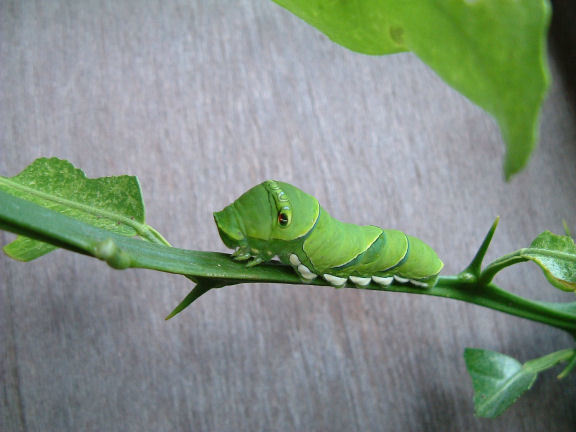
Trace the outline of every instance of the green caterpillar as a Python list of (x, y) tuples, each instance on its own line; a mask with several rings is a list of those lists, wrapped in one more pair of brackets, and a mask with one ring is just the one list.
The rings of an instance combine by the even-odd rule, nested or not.
[(340, 222), (332, 217), (319, 204), (316, 198), (287, 183), (268, 180), (250, 189), (222, 211), (213, 214), (221, 238), (226, 246), (236, 250), (232, 255), (233, 259), (240, 261), (252, 259), (247, 265), (251, 267), (278, 256), (282, 263), (291, 265), (303, 279), (309, 281), (320, 275), (333, 286), (343, 287), (348, 279), (358, 287), (367, 287), (371, 282), (384, 286), (390, 285), (394, 280), (398, 283), (408, 283), (420, 287), (433, 287), (443, 266), (435, 251), (422, 241), (397, 230), (386, 230), (373, 226), (362, 226)]

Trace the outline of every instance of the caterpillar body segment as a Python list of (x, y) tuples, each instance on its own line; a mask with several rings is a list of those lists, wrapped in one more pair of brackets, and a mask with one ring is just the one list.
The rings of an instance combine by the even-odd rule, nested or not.
[(322, 208), (314, 197), (287, 183), (269, 180), (252, 188), (223, 210), (213, 214), (222, 240), (227, 247), (234, 249), (233, 258), (237, 260), (253, 259), (248, 265), (256, 265), (277, 256), (285, 264), (291, 265), (305, 282), (321, 277), (335, 287), (342, 287), (349, 280), (358, 287), (365, 288), (369, 286), (387, 286), (393, 283), (407, 283), (424, 288), (434, 286), (443, 264), (433, 249), (421, 240), (397, 230), (384, 229), (369, 225), (362, 226), (341, 222), (333, 218)]

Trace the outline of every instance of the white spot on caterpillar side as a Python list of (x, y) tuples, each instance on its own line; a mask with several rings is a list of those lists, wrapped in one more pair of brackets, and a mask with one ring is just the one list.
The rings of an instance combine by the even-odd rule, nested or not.
[(409, 279), (400, 277), (396, 275), (394, 275), (394, 279), (400, 283), (405, 283), (409, 282)]
[(389, 286), (393, 281), (394, 278), (392, 277), (384, 277), (372, 276), (372, 280), (378, 284), (385, 286)]
[(323, 278), (332, 285), (338, 287), (342, 286), (346, 283), (346, 278), (343, 278), (328, 274), (323, 274)]
[(410, 283), (418, 287), (428, 288), (429, 287), (428, 283), (414, 280), (410, 280)]
[(294, 266), (299, 266), (301, 263), (297, 255), (293, 254), (291, 254), (289, 258), (290, 263)]
[(301, 273), (311, 273), (309, 269), (309, 268), (302, 264), (301, 264), (297, 266), (297, 270)]
[(350, 276), (349, 278), (355, 285), (360, 286), (365, 286), (369, 284), (371, 280), (371, 278), (367, 278), (354, 276)]
[(304, 279), (311, 280), (317, 277), (317, 275), (313, 273), (305, 266), (301, 264), (297, 266), (297, 269), (298, 271)]

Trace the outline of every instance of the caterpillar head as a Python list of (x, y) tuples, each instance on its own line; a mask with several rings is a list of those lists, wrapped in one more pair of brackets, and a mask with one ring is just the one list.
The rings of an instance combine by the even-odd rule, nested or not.
[(319, 205), (315, 198), (286, 183), (269, 180), (250, 189), (231, 204), (219, 212), (214, 213), (214, 217), (221, 239), (227, 247), (238, 250), (233, 254), (235, 259), (244, 260), (255, 257), (250, 264), (254, 265), (270, 259), (275, 255), (281, 255), (287, 243), (297, 239), (307, 234), (314, 225), (319, 213)]

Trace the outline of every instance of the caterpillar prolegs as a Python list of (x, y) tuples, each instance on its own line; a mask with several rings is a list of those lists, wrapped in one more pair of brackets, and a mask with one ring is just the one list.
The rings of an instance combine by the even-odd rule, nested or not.
[(373, 283), (387, 287), (393, 282), (423, 287), (433, 287), (443, 266), (434, 250), (422, 241), (397, 230), (383, 229), (371, 225), (362, 226), (341, 222), (331, 217), (327, 211), (320, 206), (316, 198), (287, 183), (269, 180), (250, 189), (222, 211), (213, 214), (220, 236), (227, 247), (237, 250), (232, 254), (233, 259), (240, 261), (249, 261), (247, 265), (251, 267), (277, 256), (285, 264), (291, 265), (303, 280), (312, 280), (319, 276), (332, 285), (338, 287), (344, 286), (349, 279), (356, 286), (364, 288)]

